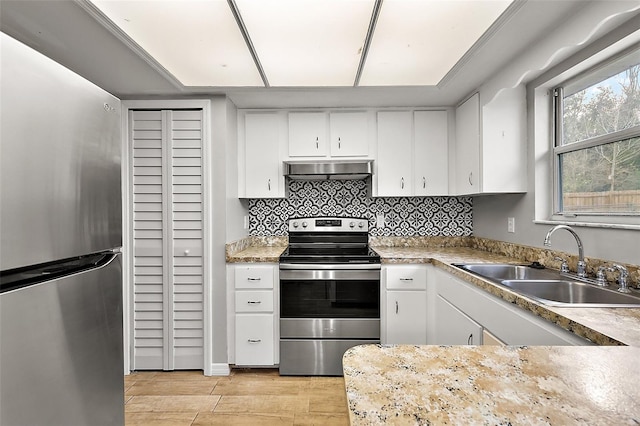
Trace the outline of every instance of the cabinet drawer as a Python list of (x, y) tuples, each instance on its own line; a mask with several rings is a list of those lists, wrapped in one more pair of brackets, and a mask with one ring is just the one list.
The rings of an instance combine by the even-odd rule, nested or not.
[(235, 288), (255, 288), (272, 289), (274, 285), (274, 266), (241, 266), (236, 268), (235, 273)]
[(244, 312), (273, 312), (273, 291), (240, 291), (235, 293), (235, 310), (237, 313)]
[(236, 347), (235, 360), (236, 365), (254, 366), (261, 365), (274, 365), (275, 361), (274, 347), (274, 320), (272, 314), (238, 314), (236, 317), (236, 331), (235, 335), (236, 339), (235, 343)]
[(403, 289), (410, 290), (426, 290), (427, 278), (427, 269), (423, 266), (395, 266), (386, 268), (386, 288), (389, 289), (399, 290)]

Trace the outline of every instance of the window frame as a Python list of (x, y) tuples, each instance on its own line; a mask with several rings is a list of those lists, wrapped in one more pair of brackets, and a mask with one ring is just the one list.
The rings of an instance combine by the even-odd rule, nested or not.
[(563, 131), (563, 111), (564, 87), (569, 85), (615, 63), (634, 52), (640, 53), (640, 42), (629, 47), (586, 69), (580, 73), (555, 85), (550, 89), (551, 109), (551, 126), (552, 130), (551, 141), (551, 154), (553, 158), (553, 185), (552, 216), (569, 219), (574, 219), (578, 217), (586, 217), (599, 218), (598, 222), (608, 217), (612, 218), (617, 223), (614, 218), (629, 217), (640, 218), (640, 212), (577, 212), (567, 211), (563, 209), (561, 169), (561, 154), (584, 150), (595, 147), (640, 137), (640, 125), (587, 139), (562, 145)]

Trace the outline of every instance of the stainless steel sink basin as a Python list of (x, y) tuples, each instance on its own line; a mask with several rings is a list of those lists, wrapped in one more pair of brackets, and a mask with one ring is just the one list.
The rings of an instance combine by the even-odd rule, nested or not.
[(501, 264), (462, 264), (457, 266), (468, 271), (475, 273), (484, 277), (499, 280), (520, 280), (543, 279), (559, 279), (561, 274), (557, 271), (546, 269), (538, 269), (528, 266), (523, 265)]
[(557, 306), (564, 306), (568, 304), (577, 307), (585, 307), (597, 305), (599, 307), (640, 307), (640, 298), (630, 294), (621, 293), (617, 291), (595, 286), (591, 284), (568, 280), (503, 280), (501, 284), (512, 289), (517, 292), (528, 296), (548, 305)]
[(600, 287), (584, 282), (551, 269), (539, 269), (523, 265), (501, 264), (456, 264), (457, 267), (509, 288), (514, 291), (547, 305), (561, 307), (627, 307), (640, 308), (640, 296), (633, 294), (624, 294), (608, 288)]

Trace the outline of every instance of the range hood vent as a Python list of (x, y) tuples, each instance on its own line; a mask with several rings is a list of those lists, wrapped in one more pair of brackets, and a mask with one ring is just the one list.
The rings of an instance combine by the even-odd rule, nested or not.
[(284, 161), (284, 173), (285, 177), (296, 180), (360, 180), (370, 178), (372, 174), (373, 166), (373, 160), (341, 160), (337, 161)]

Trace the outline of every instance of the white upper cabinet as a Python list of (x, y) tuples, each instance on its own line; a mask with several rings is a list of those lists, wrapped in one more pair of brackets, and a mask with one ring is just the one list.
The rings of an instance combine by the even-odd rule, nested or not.
[(414, 194), (420, 196), (449, 195), (448, 165), (448, 133), (448, 111), (414, 111), (414, 118)]
[(377, 196), (408, 196), (413, 195), (413, 174), (412, 111), (384, 111), (377, 114), (378, 140), (377, 169)]
[(507, 192), (526, 192), (527, 188), (526, 137), (526, 91), (524, 85), (503, 90), (488, 103), (482, 107), (482, 191), (486, 193)]
[(378, 133), (377, 138), (377, 196), (417, 196), (448, 195), (448, 111), (380, 111), (377, 116)]
[(520, 86), (510, 89), (505, 89), (499, 93), (489, 102), (481, 107), (478, 92), (456, 109), (456, 117), (455, 193), (459, 195), (487, 193), (506, 193), (525, 192), (527, 171), (526, 163), (525, 126), (526, 122), (525, 107), (525, 87)]
[(241, 198), (279, 198), (284, 197), (284, 180), (282, 172), (282, 161), (279, 148), (282, 136), (281, 126), (283, 121), (281, 115), (274, 113), (245, 113), (244, 118), (244, 156), (240, 156), (240, 165), (241, 175), (244, 166), (244, 175), (239, 177), (239, 194)]
[(329, 114), (330, 118), (330, 136), (331, 140), (330, 147), (330, 155), (333, 157), (365, 157), (369, 155), (368, 122), (368, 112), (360, 111), (355, 112), (332, 112)]
[(455, 193), (460, 195), (480, 193), (480, 123), (479, 94), (476, 93), (456, 109), (456, 144), (455, 167)]
[(288, 114), (288, 123), (289, 133), (288, 137), (289, 157), (323, 157), (327, 155), (326, 141), (327, 137), (327, 114), (322, 112), (292, 112)]

